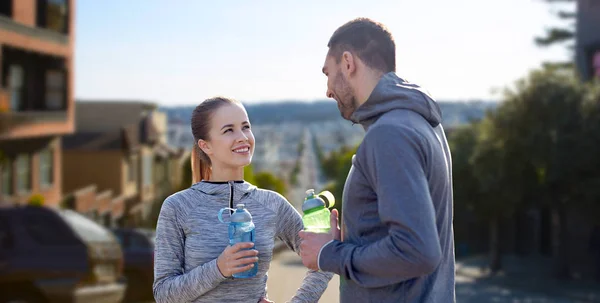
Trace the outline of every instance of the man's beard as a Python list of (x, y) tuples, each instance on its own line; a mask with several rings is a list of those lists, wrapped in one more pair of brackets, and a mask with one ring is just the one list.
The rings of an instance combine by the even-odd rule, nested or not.
[(338, 99), (336, 100), (338, 108), (342, 117), (347, 120), (351, 120), (350, 118), (358, 106), (356, 98), (351, 88), (346, 80), (340, 72), (335, 76), (338, 80), (336, 84), (336, 88), (334, 90), (335, 95)]

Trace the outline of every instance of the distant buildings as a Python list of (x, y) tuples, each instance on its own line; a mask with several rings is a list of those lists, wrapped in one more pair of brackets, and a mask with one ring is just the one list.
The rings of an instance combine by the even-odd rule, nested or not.
[[(82, 101), (76, 103), (76, 133), (65, 137), (63, 141), (64, 158), (63, 189), (65, 193), (70, 193), (69, 198), (70, 206), (100, 221), (106, 225), (124, 225), (137, 226), (150, 219), (153, 208), (158, 207), (164, 198), (175, 191), (180, 186), (183, 151), (173, 149), (167, 145), (167, 120), (165, 114), (157, 110), (156, 105), (148, 102), (112, 101)], [(98, 196), (104, 194), (109, 197), (104, 204), (100, 201), (88, 202), (78, 188), (94, 186)]]
[(353, 147), (359, 144), (364, 136), (364, 129), (359, 125), (354, 125), (350, 122), (339, 119), (336, 120), (318, 123), (314, 123), (310, 125), (310, 130), (313, 136), (315, 136), (317, 143), (324, 155), (328, 155), (331, 152), (338, 149), (343, 146)]
[(5, 0), (0, 2), (0, 149), (2, 162), (0, 166), (0, 204), (25, 204), (35, 196), (40, 197), (44, 204), (51, 207), (58, 207), (62, 200), (61, 145), (61, 136), (71, 134), (74, 130), (73, 68), (74, 28), (75, 0), (38, 1), (26, 0)]

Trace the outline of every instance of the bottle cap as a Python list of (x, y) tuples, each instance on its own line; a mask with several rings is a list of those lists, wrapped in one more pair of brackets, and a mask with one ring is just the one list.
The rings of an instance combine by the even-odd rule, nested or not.
[(237, 204), (236, 207), (237, 207), (236, 211), (232, 214), (230, 218), (231, 222), (240, 223), (250, 222), (252, 221), (252, 217), (250, 213), (245, 209), (245, 205), (243, 204)]
[(307, 195), (304, 202), (302, 206), (302, 211), (305, 212), (308, 210), (318, 207), (323, 207), (326, 205), (324, 200), (314, 195), (314, 189), (310, 189), (306, 191), (306, 195)]

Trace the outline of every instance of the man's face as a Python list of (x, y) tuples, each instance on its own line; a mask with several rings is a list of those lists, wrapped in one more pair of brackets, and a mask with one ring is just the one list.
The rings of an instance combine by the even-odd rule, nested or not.
[(597, 51), (594, 56), (593, 59), (593, 65), (594, 75), (598, 78), (600, 79), (600, 51)]
[(342, 66), (336, 62), (336, 60), (333, 56), (327, 55), (324, 66), (322, 70), (327, 77), (327, 89), (326, 93), (327, 97), (336, 100), (338, 108), (342, 117), (347, 120), (350, 120), (350, 118), (358, 106), (357, 100), (353, 90), (344, 74), (342, 72)]

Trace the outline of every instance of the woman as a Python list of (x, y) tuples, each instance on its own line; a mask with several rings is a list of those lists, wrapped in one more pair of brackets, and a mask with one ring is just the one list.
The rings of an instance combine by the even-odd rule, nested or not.
[[(196, 143), (192, 157), (192, 167), (194, 183), (190, 188), (174, 194), (166, 199), (161, 209), (156, 230), (154, 297), (158, 303), (199, 302), (268, 302), (266, 290), (267, 273), (273, 253), (274, 240), (276, 236), (298, 253), (300, 242), (298, 232), (303, 229), (301, 217), (282, 195), (271, 191), (257, 188), (243, 180), (243, 168), (251, 163), (254, 147), (254, 138), (246, 111), (240, 102), (226, 98), (218, 97), (204, 101), (194, 109), (191, 122), (192, 130)], [(252, 247), (252, 243), (242, 243), (229, 247), (227, 225), (219, 222), (216, 216), (219, 210), (226, 207), (234, 208), (239, 203), (243, 203), (252, 215), (256, 232), (255, 249), (243, 250)], [(291, 302), (317, 302), (332, 277), (331, 273), (309, 271)], [(251, 278), (240, 279), (232, 278), (233, 274), (250, 269), (258, 259), (258, 274)], [(227, 211), (224, 216), (227, 221)]]

